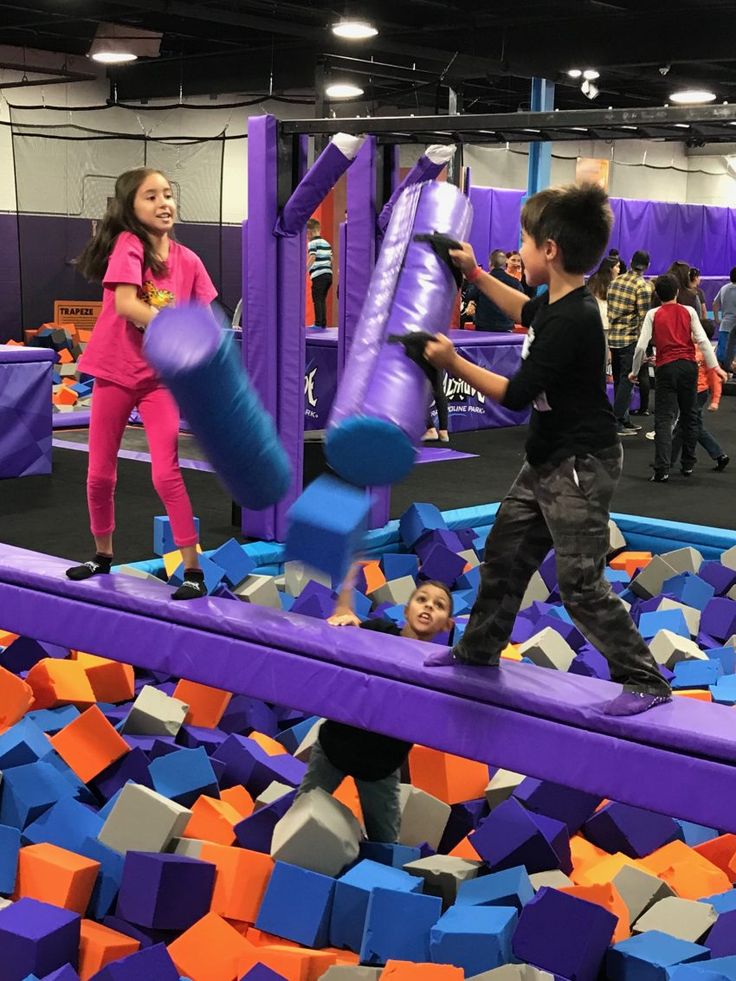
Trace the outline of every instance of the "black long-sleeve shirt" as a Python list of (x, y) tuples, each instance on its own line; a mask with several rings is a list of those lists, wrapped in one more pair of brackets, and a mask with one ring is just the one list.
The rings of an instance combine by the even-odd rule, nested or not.
[(502, 403), (506, 408), (517, 411), (534, 404), (526, 446), (527, 459), (533, 467), (548, 462), (558, 462), (567, 457), (594, 454), (615, 444), (618, 439), (615, 420), (606, 391), (606, 344), (598, 304), (584, 285), (551, 304), (547, 292), (527, 303), (522, 310), (522, 324), (529, 328), (520, 369), (510, 380)]

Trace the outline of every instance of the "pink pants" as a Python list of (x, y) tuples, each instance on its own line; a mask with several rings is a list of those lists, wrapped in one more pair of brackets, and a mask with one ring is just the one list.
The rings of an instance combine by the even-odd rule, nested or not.
[(198, 541), (191, 505), (178, 464), (179, 411), (169, 392), (161, 385), (139, 389), (130, 389), (102, 379), (97, 379), (94, 388), (89, 433), (89, 462), (87, 484), (87, 494), (92, 534), (96, 536), (111, 534), (115, 528), (114, 495), (117, 478), (117, 455), (132, 408), (137, 408), (142, 419), (150, 450), (153, 485), (164, 505), (170, 520), (173, 538), (178, 547), (194, 546)]

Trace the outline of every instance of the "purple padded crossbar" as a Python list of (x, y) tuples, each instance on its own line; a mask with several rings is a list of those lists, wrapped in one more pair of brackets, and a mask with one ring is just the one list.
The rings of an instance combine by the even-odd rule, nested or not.
[(499, 669), (422, 667), (426, 644), (382, 635), (379, 644), (370, 632), (333, 628), (320, 621), (212, 597), (183, 604), (171, 600), (169, 587), (118, 574), (73, 584), (63, 575), (70, 561), (0, 545), (0, 626), (51, 643), (86, 651), (353, 724), (712, 827), (736, 832), (736, 743), (732, 709), (682, 698), (639, 717), (619, 719), (601, 715), (601, 707), (621, 689), (612, 683), (507, 662)]

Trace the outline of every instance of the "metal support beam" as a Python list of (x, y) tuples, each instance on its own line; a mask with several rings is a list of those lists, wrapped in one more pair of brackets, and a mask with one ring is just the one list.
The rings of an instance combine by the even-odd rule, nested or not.
[[(552, 146), (550, 142), (544, 141), (530, 142), (528, 166), (527, 193), (531, 195), (549, 186), (551, 177), (551, 160)], [(531, 85), (531, 111), (549, 113), (553, 112), (555, 86), (553, 82), (542, 78), (533, 78)]]

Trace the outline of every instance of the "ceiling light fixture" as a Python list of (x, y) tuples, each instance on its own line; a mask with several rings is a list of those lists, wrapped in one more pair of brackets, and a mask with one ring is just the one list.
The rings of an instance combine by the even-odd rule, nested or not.
[(582, 73), (585, 80), (592, 81), (596, 80), (600, 77), (600, 73), (597, 70), (591, 69), (587, 69)]
[(568, 70), (567, 75), (572, 79), (578, 79), (582, 77), (582, 70), (575, 68), (577, 69), (572, 69)]
[(716, 99), (716, 94), (707, 90), (687, 89), (670, 94), (670, 101), (677, 104), (691, 105), (711, 102)]
[(364, 90), (356, 85), (351, 83), (333, 83), (326, 86), (325, 93), (328, 98), (335, 99), (348, 99), (358, 97), (364, 94)]
[(90, 47), (88, 55), (91, 59), (104, 64), (120, 64), (134, 61), (141, 57), (155, 57), (159, 56), (162, 34), (124, 25), (100, 23)]
[(593, 83), (595, 82), (586, 79), (581, 86), (581, 91), (588, 99), (593, 100), (599, 96), (599, 88)]
[(374, 37), (378, 34), (378, 30), (367, 22), (362, 20), (345, 18), (333, 25), (332, 30), (333, 34), (344, 39), (355, 40), (362, 40)]

